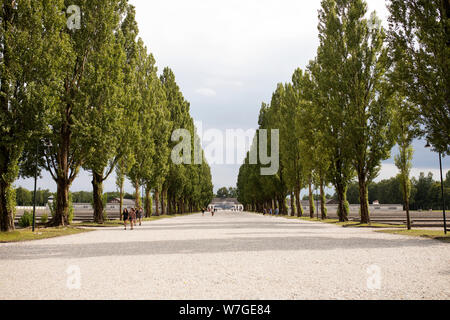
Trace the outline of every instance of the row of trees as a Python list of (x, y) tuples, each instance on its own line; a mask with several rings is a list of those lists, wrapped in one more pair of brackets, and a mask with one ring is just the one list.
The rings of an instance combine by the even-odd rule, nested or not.
[[(442, 198), (440, 181), (435, 181), (431, 172), (427, 176), (423, 173), (417, 178), (411, 178), (411, 185), (410, 209), (417, 210), (442, 209)], [(401, 175), (387, 180), (383, 180), (377, 183), (373, 181), (368, 188), (369, 203), (373, 203), (374, 201), (378, 201), (382, 204), (394, 204), (403, 203), (402, 185)], [(350, 183), (348, 189), (347, 193), (349, 204), (359, 204), (358, 183)], [(450, 207), (450, 171), (448, 171), (444, 182), (445, 194), (445, 202), (448, 210)]]
[(223, 188), (218, 189), (216, 196), (218, 198), (237, 198), (237, 189), (232, 187), (221, 187)]
[[(347, 189), (353, 180), (357, 178), (361, 223), (370, 223), (368, 187), (379, 172), (381, 161), (389, 158), (392, 147), (397, 143), (400, 151), (394, 160), (399, 169), (403, 199), (409, 216), (409, 201), (411, 194), (410, 170), (413, 153), (412, 142), (416, 137), (425, 136), (435, 150), (445, 155), (450, 153), (449, 66), (450, 41), (448, 1), (391, 0), (388, 6), (391, 14), (389, 20), (389, 32), (385, 31), (374, 12), (367, 19), (367, 3), (363, 0), (323, 0), (319, 15), (319, 36), (320, 42), (316, 58), (310, 62), (305, 71), (297, 68), (289, 84), (279, 84), (269, 104), (262, 103), (259, 120), (259, 129), (280, 129), (280, 169), (277, 175), (268, 177), (259, 175), (259, 166), (249, 165), (249, 154), (239, 173), (238, 184), (239, 199), (248, 209), (261, 211), (265, 206), (278, 206), (281, 213), (287, 213), (285, 198), (289, 194), (296, 205), (292, 211), (300, 217), (304, 213), (300, 201), (300, 192), (304, 187), (309, 189), (311, 217), (314, 213), (313, 186), (320, 189), (322, 219), (327, 217), (324, 188), (330, 184), (335, 188), (339, 204), (338, 213), (340, 221), (348, 221)], [(257, 136), (251, 148), (260, 148)]]
[[(32, 177), (37, 164), (41, 170), (47, 170), (57, 184), (56, 209), (50, 225), (59, 226), (68, 224), (70, 187), (82, 167), (93, 174), (94, 221), (103, 223), (103, 183), (116, 169), (121, 199), (124, 195), (123, 187), (125, 178), (129, 178), (136, 189), (136, 205), (142, 205), (140, 187), (145, 186), (145, 207), (148, 215), (151, 209), (150, 192), (161, 195), (163, 213), (193, 210), (208, 203), (213, 196), (210, 169), (207, 163), (195, 166), (171, 164), (170, 155), (174, 143), (171, 138), (172, 130), (180, 128), (188, 129), (195, 137), (193, 121), (189, 114), (189, 106), (176, 83), (174, 73), (167, 67), (159, 78), (154, 58), (139, 37), (134, 8), (125, 0), (8, 0), (1, 3), (0, 18), (0, 231), (8, 231), (14, 228), (14, 193), (12, 184), (19, 175)], [(79, 26), (70, 23), (71, 15), (66, 16), (68, 2), (80, 8)]]
[[(16, 197), (15, 202), (18, 206), (32, 206), (33, 204), (34, 197), (33, 192), (21, 187), (20, 187), (15, 190)], [(40, 189), (36, 190), (36, 205), (39, 206), (46, 206), (48, 202), (48, 198), (53, 195), (52, 194), (49, 190), (43, 190)]]

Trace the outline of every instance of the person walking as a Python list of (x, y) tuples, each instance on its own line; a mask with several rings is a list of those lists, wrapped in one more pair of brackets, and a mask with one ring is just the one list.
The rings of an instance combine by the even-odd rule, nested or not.
[(137, 211), (137, 218), (139, 221), (139, 226), (143, 225), (142, 224), (143, 212), (143, 210), (141, 206)]
[(124, 208), (122, 215), (123, 215), (124, 226), (125, 228), (123, 229), (127, 230), (127, 222), (129, 218), (129, 213), (127, 208)]
[(132, 208), (131, 210), (129, 219), (130, 221), (131, 230), (134, 230), (134, 223), (136, 219), (136, 213), (135, 208)]
[(205, 208), (202, 208), (202, 216), (204, 216), (205, 212)]

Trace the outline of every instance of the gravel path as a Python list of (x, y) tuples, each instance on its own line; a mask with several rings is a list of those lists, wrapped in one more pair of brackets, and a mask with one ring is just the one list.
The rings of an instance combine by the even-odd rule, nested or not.
[(154, 221), (132, 231), (125, 231), (121, 228), (110, 228), (84, 234), (17, 244), (0, 244), (0, 299), (450, 299), (450, 245), (438, 241), (378, 233), (365, 229), (342, 228), (331, 225), (240, 213), (222, 212), (214, 217), (197, 215)]

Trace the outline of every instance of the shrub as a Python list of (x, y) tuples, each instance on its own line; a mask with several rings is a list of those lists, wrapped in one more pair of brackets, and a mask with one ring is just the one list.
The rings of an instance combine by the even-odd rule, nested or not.
[(40, 221), (42, 224), (46, 224), (48, 221), (48, 214), (43, 214), (41, 217)]
[(21, 218), (20, 218), (18, 222), (20, 227), (25, 228), (32, 226), (33, 222), (33, 214), (27, 211), (25, 211)]

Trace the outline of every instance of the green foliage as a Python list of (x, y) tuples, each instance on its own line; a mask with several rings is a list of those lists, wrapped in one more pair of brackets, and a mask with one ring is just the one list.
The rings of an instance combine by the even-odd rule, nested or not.
[[(5, 195), (19, 173), (19, 161), (22, 176), (31, 176), (35, 171), (35, 164), (48, 171), (57, 183), (57, 199), (63, 199), (63, 205), (51, 204), (52, 224), (59, 226), (71, 221), (73, 214), (72, 200), (83, 203), (96, 203), (96, 212), (101, 209), (99, 203), (103, 201), (103, 214), (106, 202), (111, 198), (110, 194), (101, 199), (103, 181), (116, 169), (119, 192), (115, 197), (131, 198), (122, 191), (126, 176), (135, 187), (135, 196), (138, 206), (140, 200), (139, 187), (143, 185), (163, 193), (183, 212), (207, 205), (213, 197), (210, 166), (206, 163), (176, 166), (170, 162), (170, 153), (175, 143), (171, 141), (172, 130), (186, 128), (194, 138), (193, 144), (198, 141), (190, 111), (190, 105), (183, 96), (172, 71), (167, 67), (159, 78), (155, 59), (138, 36), (135, 8), (125, 0), (75, 0), (71, 3), (80, 6), (82, 13), (81, 28), (72, 30), (66, 26), (67, 18), (64, 13), (68, 3), (61, 0), (25, 0), (3, 3), (1, 12), (0, 63), (0, 122), (1, 126), (0, 151), (0, 192)], [(95, 193), (89, 192), (69, 193), (70, 187), (82, 167), (92, 173)], [(11, 216), (15, 206), (0, 207), (1, 230), (13, 229)], [(31, 204), (30, 192), (20, 187), (17, 198), (21, 205)], [(37, 203), (47, 203), (48, 194), (38, 192)], [(94, 215), (100, 220), (100, 211)]]
[[(32, 206), (33, 204), (33, 191), (31, 191), (21, 187), (20, 187), (16, 189), (16, 202), (17, 206)], [(43, 190), (39, 189), (37, 190), (36, 191), (36, 205), (39, 206), (44, 206), (48, 203), (48, 199), (51, 195), (50, 191), (48, 190)]]
[(48, 220), (48, 215), (46, 214), (44, 214), (42, 215), (40, 220), (41, 224), (47, 224)]
[[(442, 209), (442, 200), (440, 188), (440, 181), (434, 181), (432, 172), (427, 175), (421, 173), (419, 177), (410, 179), (410, 210), (417, 210)], [(398, 176), (387, 180), (383, 180), (377, 183), (373, 182), (368, 186), (369, 198), (369, 203), (372, 203), (377, 200), (382, 204), (403, 204), (402, 178), (400, 174)], [(351, 204), (359, 204), (359, 195), (358, 184), (355, 182), (349, 185), (348, 195), (348, 199)], [(445, 187), (446, 206), (450, 208), (450, 187)], [(450, 171), (448, 171), (446, 180), (444, 181), (444, 185), (450, 185)]]
[(423, 132), (427, 140), (431, 142), (434, 149), (445, 154), (450, 154), (450, 58), (450, 2), (443, 0), (424, 1), (420, 0), (391, 0), (388, 6), (390, 14), (389, 21), (390, 28), (389, 33), (390, 57), (394, 63), (395, 69), (392, 80), (399, 88), (420, 111), (418, 116), (424, 128)]
[[(18, 163), (26, 146), (35, 150), (36, 144), (34, 137), (39, 137), (46, 126), (48, 113), (56, 102), (50, 94), (52, 87), (60, 75), (59, 71), (66, 58), (64, 51), (64, 36), (60, 36), (60, 31), (65, 22), (65, 17), (61, 13), (64, 7), (64, 0), (25, 0), (21, 1), (2, 1), (0, 15), (0, 120), (0, 188), (1, 197), (6, 197), (12, 184), (19, 174)], [(13, 229), (13, 208), (5, 206), (0, 206), (0, 231), (8, 231)]]
[(26, 228), (32, 226), (33, 222), (33, 214), (27, 211), (26, 210), (19, 220), (18, 223), (21, 228)]
[(20, 187), (16, 189), (16, 202), (18, 206), (27, 206), (32, 205), (32, 193), (29, 191), (23, 188)]
[(78, 191), (80, 192), (75, 192), (71, 193), (72, 195), (72, 199), (74, 203), (88, 203), (92, 204), (93, 200), (93, 196), (92, 192), (84, 191)]
[(216, 196), (216, 197), (221, 198), (237, 198), (238, 194), (237, 193), (237, 189), (232, 187), (223, 187), (219, 189), (218, 190)]

